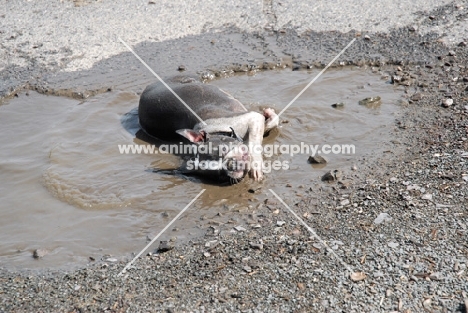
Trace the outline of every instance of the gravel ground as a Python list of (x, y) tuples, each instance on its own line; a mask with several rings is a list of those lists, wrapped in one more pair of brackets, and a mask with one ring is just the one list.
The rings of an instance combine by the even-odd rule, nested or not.
[[(169, 51), (174, 44), (199, 43), (197, 52), (174, 52), (171, 65), (162, 65), (162, 73), (174, 73), (176, 66), (183, 62), (190, 68), (218, 75), (241, 71), (286, 67), (299, 70), (311, 67), (322, 67), (353, 38), (359, 38), (334, 66), (363, 66), (405, 89), (405, 99), (401, 105), (402, 114), (395, 123), (396, 139), (389, 143), (385, 153), (360, 160), (357, 171), (343, 168), (341, 181), (324, 184), (318, 188), (291, 183), (291, 193), (278, 195), (326, 241), (328, 249), (299, 223), (283, 205), (272, 196), (264, 203), (252, 203), (253, 208), (244, 221), (208, 226), (205, 236), (163, 253), (154, 253), (141, 257), (123, 277), (116, 277), (128, 261), (105, 257), (80, 270), (69, 271), (15, 272), (0, 268), (0, 312), (227, 312), (466, 312), (468, 304), (468, 215), (466, 207), (468, 200), (468, 52), (463, 32), (457, 32), (457, 21), (466, 20), (466, 3), (456, 2), (418, 13), (417, 25), (412, 21), (375, 32), (368, 29), (343, 33), (330, 30), (296, 29), (294, 25), (256, 29), (230, 28), (161, 42), (136, 44), (139, 54), (148, 58), (156, 51)], [(116, 85), (115, 79), (102, 76), (115, 63), (128, 65), (118, 87), (129, 86), (137, 64), (127, 52), (93, 64), (92, 68), (73, 72), (74, 64), (64, 72), (52, 66), (33, 63), (7, 65), (1, 73), (13, 91), (26, 87), (49, 93), (82, 90), (95, 91)], [(456, 33), (448, 43), (444, 33), (420, 30), (439, 29), (452, 26)], [(364, 272), (363, 280), (351, 279), (350, 273), (339, 258), (355, 273)], [(101, 72), (99, 82), (76, 83)], [(158, 53), (149, 65), (167, 62)], [(7, 54), (13, 53), (10, 46), (4, 47)], [(255, 191), (267, 195), (267, 189)], [(37, 78), (26, 78), (34, 72)], [(204, 42), (215, 41), (214, 47)]]

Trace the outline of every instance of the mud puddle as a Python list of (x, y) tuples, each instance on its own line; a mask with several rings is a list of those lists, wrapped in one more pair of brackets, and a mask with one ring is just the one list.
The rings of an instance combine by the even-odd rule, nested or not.
[[(280, 131), (267, 137), (264, 143), (283, 145), (336, 145), (355, 145), (355, 153), (321, 155), (328, 159), (328, 164), (319, 168), (307, 164), (308, 154), (276, 153), (264, 160), (287, 162), (289, 169), (269, 172), (261, 185), (246, 180), (236, 186), (218, 186), (180, 177), (154, 173), (150, 170), (155, 167), (176, 167), (180, 162), (175, 156), (166, 155), (121, 154), (117, 145), (143, 143), (121, 126), (121, 117), (138, 105), (138, 96), (133, 93), (118, 91), (102, 94), (83, 102), (29, 92), (29, 97), (24, 93), (0, 107), (0, 124), (2, 128), (0, 159), (0, 187), (2, 198), (0, 205), (0, 266), (10, 268), (68, 268), (90, 262), (90, 257), (97, 259), (110, 257), (127, 258), (131, 252), (138, 252), (183, 208), (204, 188), (206, 193), (159, 239), (166, 240), (176, 237), (178, 244), (204, 232), (209, 225), (247, 225), (250, 214), (268, 194), (269, 187), (280, 193), (322, 184), (320, 177), (329, 170), (350, 168), (364, 158), (371, 158), (380, 151), (387, 149), (401, 94), (377, 75), (361, 70), (346, 69), (327, 72), (294, 102), (281, 118), (288, 123), (281, 123)], [(280, 111), (308, 84), (319, 71), (303, 72), (272, 71), (251, 76), (241, 75), (210, 82), (229, 92), (244, 103), (248, 109), (253, 110), (268, 106)], [(358, 100), (379, 95), (383, 103), (374, 109), (359, 105)], [(48, 254), (41, 260), (32, 259), (33, 251), (39, 248), (47, 250)], [(345, 107), (333, 109), (330, 104), (343, 102)]]

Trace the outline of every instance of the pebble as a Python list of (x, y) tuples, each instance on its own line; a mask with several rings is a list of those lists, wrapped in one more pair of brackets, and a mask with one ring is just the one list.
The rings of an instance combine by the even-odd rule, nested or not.
[(158, 246), (157, 252), (159, 252), (161, 253), (169, 251), (173, 249), (175, 247), (172, 244), (167, 241), (160, 241), (159, 248)]
[(282, 226), (286, 223), (283, 221), (277, 221), (277, 226), (281, 227)]
[(389, 242), (388, 245), (390, 248), (397, 248), (399, 245), (399, 243), (395, 242)]
[(49, 253), (48, 250), (44, 249), (35, 249), (33, 253), (33, 257), (36, 259), (42, 258)]
[(239, 232), (243, 232), (247, 230), (243, 227), (241, 226), (237, 226), (233, 228), (235, 229), (235, 230)]
[(381, 98), (380, 96), (376, 96), (374, 97), (369, 97), (359, 101), (359, 104), (365, 106), (377, 106), (381, 104)]
[(253, 242), (249, 243), (250, 247), (255, 250), (263, 250), (263, 244), (259, 243), (251, 243)]
[(324, 157), (320, 156), (309, 156), (308, 161), (309, 163), (314, 164), (326, 164), (327, 162), (327, 161)]
[(384, 223), (384, 222), (388, 222), (392, 221), (392, 217), (387, 213), (380, 213), (374, 221), (374, 224), (378, 225)]
[(345, 104), (342, 102), (337, 102), (339, 103), (335, 103), (331, 105), (333, 108), (343, 108)]
[(178, 70), (179, 71), (185, 71), (186, 69), (187, 68), (183, 65), (179, 65)]
[(412, 97), (411, 95), (411, 100), (414, 101), (418, 101), (422, 99), (423, 97), (424, 96), (420, 93), (419, 92), (415, 93)]
[(349, 199), (344, 199), (346, 200), (342, 200), (340, 203), (341, 206), (345, 206), (350, 204), (350, 203)]
[(330, 171), (323, 175), (321, 179), (322, 181), (331, 182), (338, 180), (342, 175), (340, 171), (338, 170), (332, 170), (334, 171)]
[(444, 99), (442, 102), (442, 106), (446, 108), (450, 107), (450, 105), (451, 107), (453, 103), (453, 99), (447, 98), (448, 99)]
[(431, 194), (425, 194), (420, 198), (423, 200), (427, 200), (432, 201), (433, 195)]
[(367, 275), (363, 272), (355, 272), (350, 275), (351, 280), (353, 280), (355, 282), (361, 281), (367, 278)]
[(439, 272), (435, 272), (431, 274), (430, 274), (429, 278), (432, 280), (433, 280), (437, 281), (442, 280), (443, 276), (443, 274)]

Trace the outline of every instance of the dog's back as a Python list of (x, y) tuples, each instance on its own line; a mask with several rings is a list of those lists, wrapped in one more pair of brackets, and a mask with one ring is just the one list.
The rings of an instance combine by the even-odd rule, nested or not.
[[(165, 140), (178, 140), (178, 136), (176, 130), (189, 128), (189, 130), (201, 121), (161, 82), (157, 82), (148, 86), (143, 92), (140, 99), (138, 113), (141, 126), (146, 132), (152, 136)], [(165, 81), (174, 92), (203, 120), (221, 117), (228, 117), (247, 112), (244, 106), (237, 100), (216, 86), (204, 84), (194, 78), (185, 76), (175, 76)]]

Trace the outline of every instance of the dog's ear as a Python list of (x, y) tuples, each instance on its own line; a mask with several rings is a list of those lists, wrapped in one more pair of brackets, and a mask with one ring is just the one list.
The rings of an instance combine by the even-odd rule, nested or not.
[(186, 138), (191, 142), (196, 143), (205, 142), (206, 140), (206, 135), (205, 131), (200, 131), (200, 132), (192, 130), (193, 129), (181, 129), (176, 131), (176, 133)]

